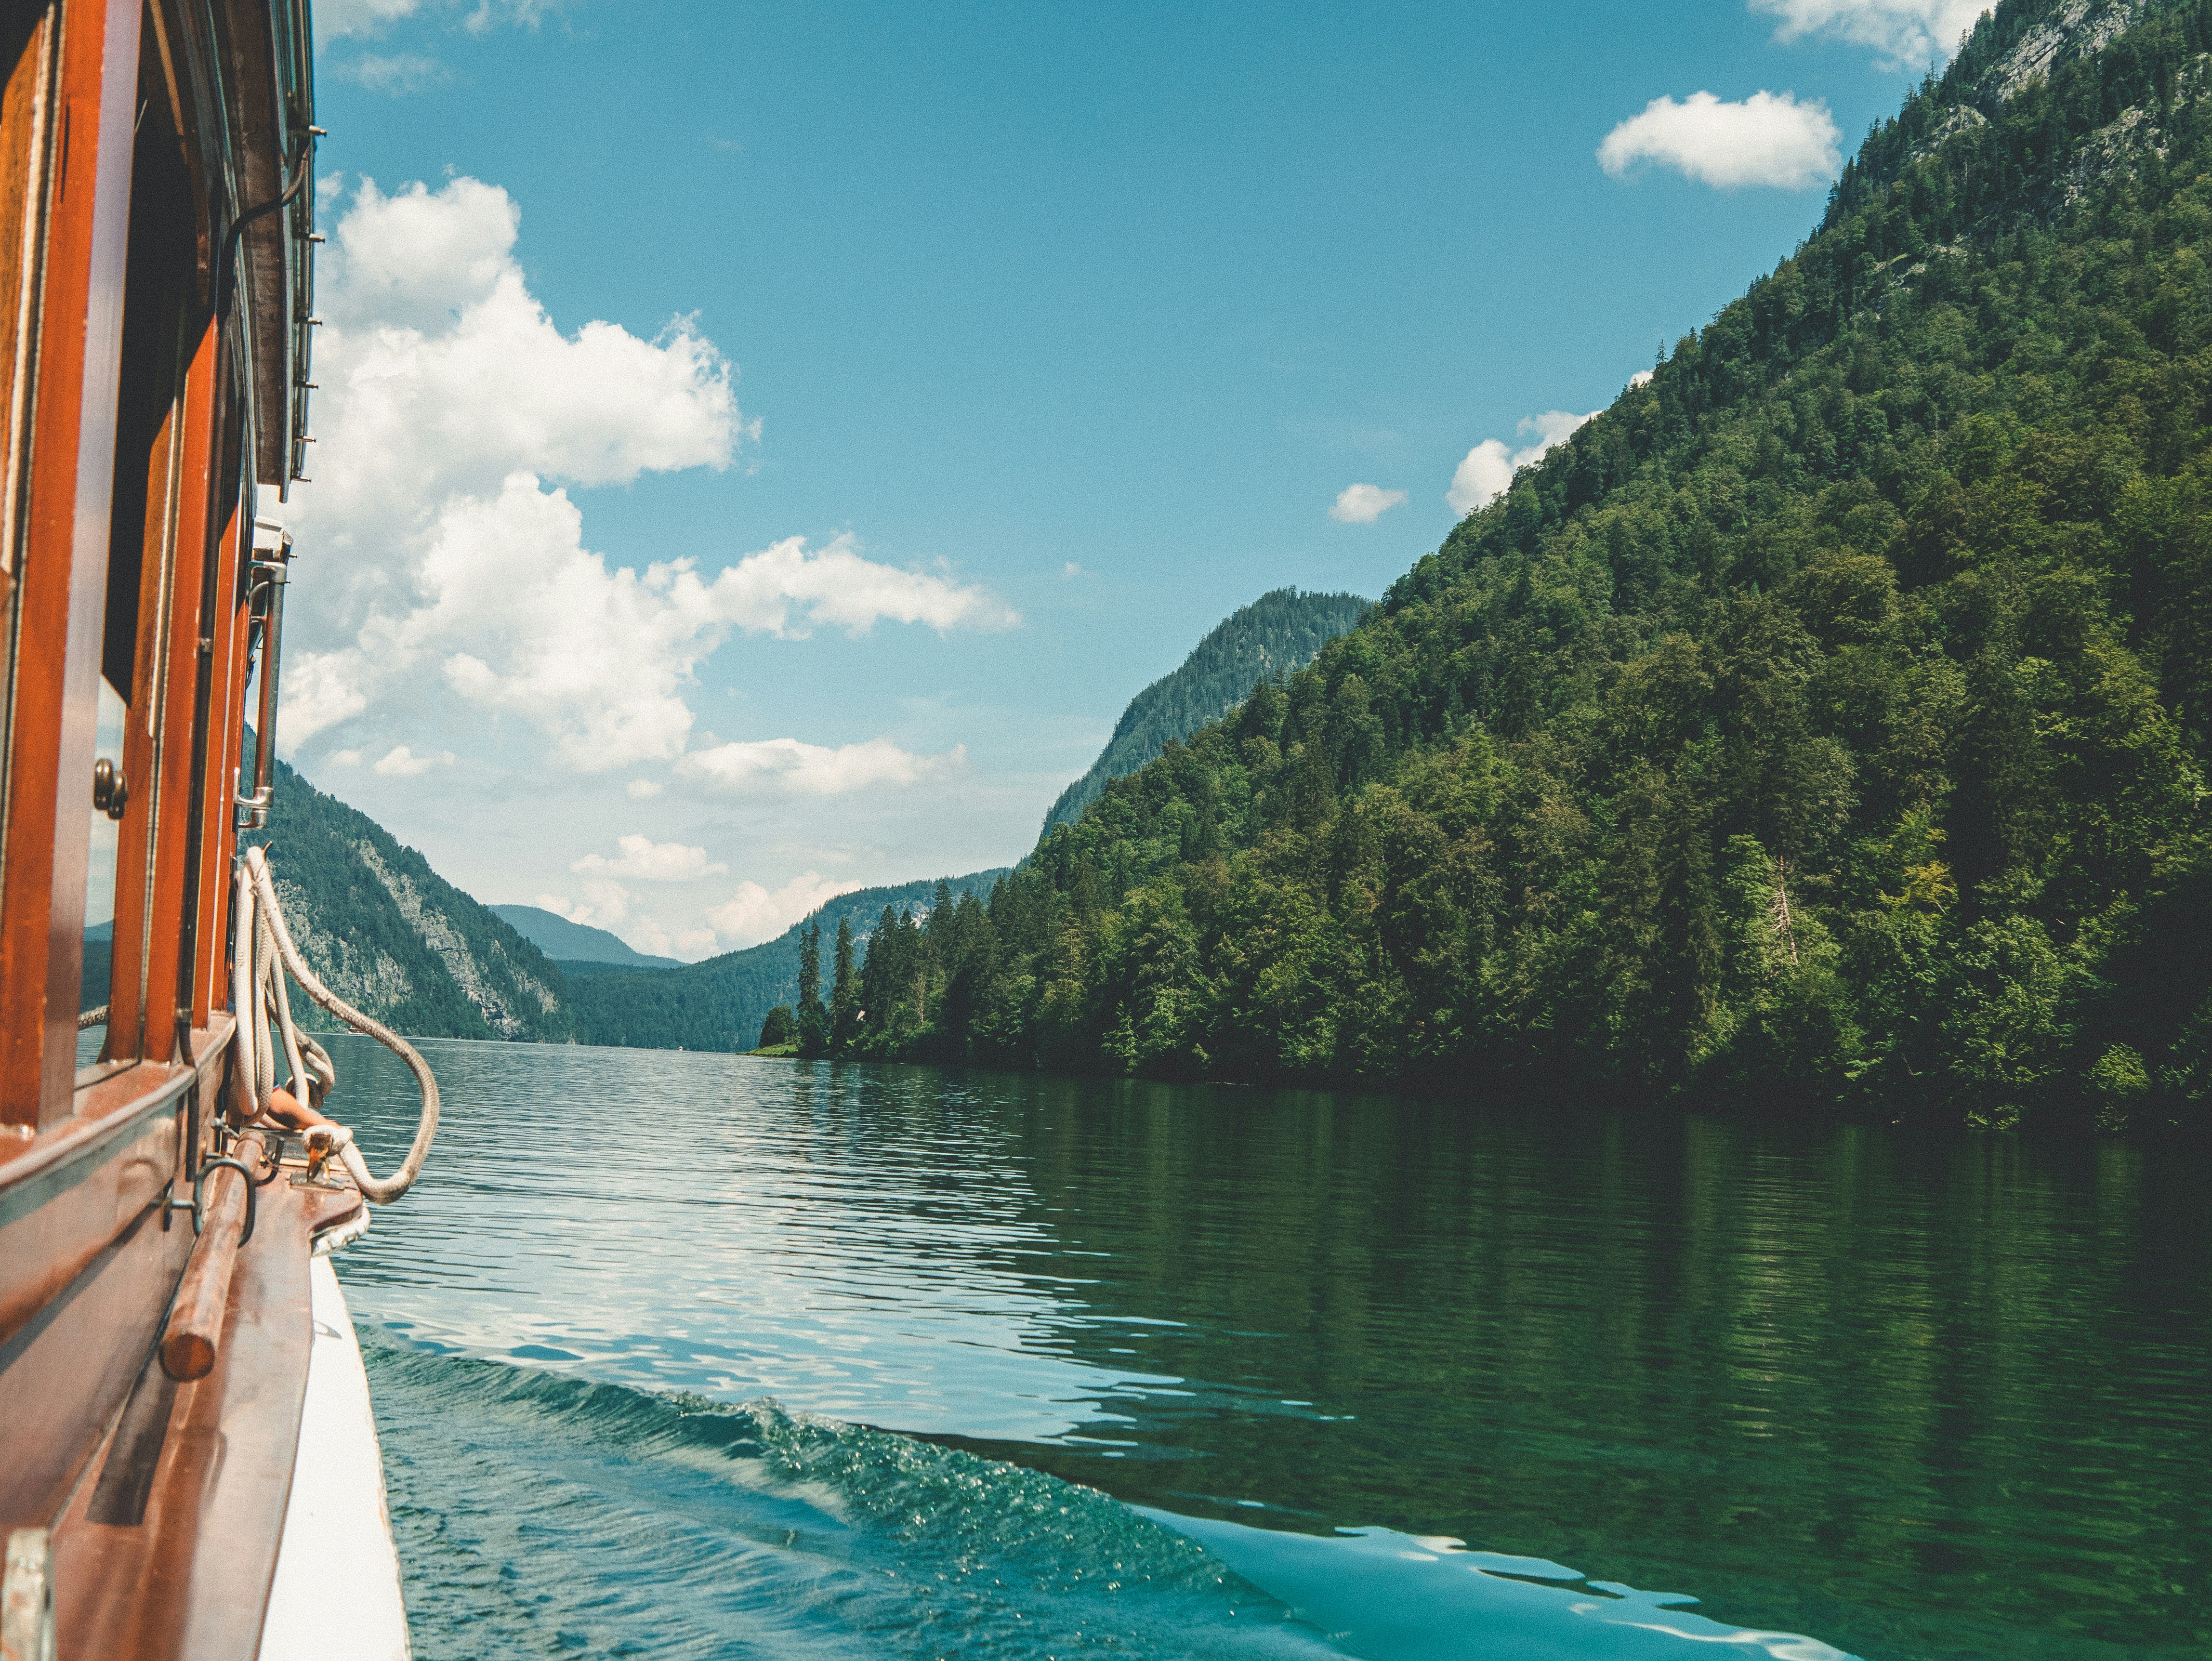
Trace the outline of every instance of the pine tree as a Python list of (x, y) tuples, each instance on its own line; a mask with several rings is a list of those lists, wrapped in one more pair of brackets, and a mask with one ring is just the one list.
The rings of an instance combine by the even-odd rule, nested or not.
[(820, 996), (820, 928), (817, 922), (802, 934), (799, 984), (798, 1035), (800, 1055), (812, 1058), (828, 1053), (828, 1023)]
[(858, 982), (854, 969), (852, 934), (848, 917), (840, 916), (836, 939), (833, 987), (830, 1005), (830, 1039), (832, 1054), (842, 1054), (849, 1050), (858, 1034)]

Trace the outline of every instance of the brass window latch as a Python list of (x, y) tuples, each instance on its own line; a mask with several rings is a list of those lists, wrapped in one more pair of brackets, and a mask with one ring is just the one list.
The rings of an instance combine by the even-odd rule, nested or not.
[(129, 797), (128, 780), (117, 764), (106, 758), (96, 760), (94, 773), (93, 802), (96, 810), (104, 812), (110, 819), (120, 822), (125, 815)]

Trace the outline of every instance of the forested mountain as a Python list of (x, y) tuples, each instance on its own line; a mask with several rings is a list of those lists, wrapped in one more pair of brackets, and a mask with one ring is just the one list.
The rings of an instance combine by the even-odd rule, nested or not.
[[(562, 1041), (574, 1036), (560, 973), (535, 946), (491, 911), (438, 876), (421, 854), (402, 845), (363, 813), (327, 795), (279, 761), (274, 804), (267, 829), (241, 839), (264, 846), (293, 939), (319, 976), (341, 997), (403, 1033), (416, 1036)], [(334, 1023), (295, 987), (292, 995), (295, 1020), (322, 1031)]]
[(863, 972), (895, 989), (853, 1036), (854, 1051), (1174, 1074), (1388, 1081), (1516, 1092), (1564, 1086), (2002, 1124), (2024, 1112), (2078, 1113), (2111, 1125), (2212, 1119), (2212, 6), (2203, 0), (2007, 0), (1863, 147), (1801, 247), (1397, 582), (1373, 616), (1303, 670), (1105, 792), (981, 904), (878, 939)]
[(769, 1009), (794, 1002), (798, 994), (801, 933), (811, 924), (820, 924), (833, 936), (841, 920), (859, 934), (872, 928), (882, 909), (926, 906), (942, 883), (955, 895), (987, 891), (1008, 872), (1000, 867), (963, 877), (860, 890), (830, 901), (775, 940), (676, 970), (572, 977), (568, 983), (567, 1002), (574, 1012), (580, 1039), (592, 1043), (671, 1049), (740, 1050), (753, 1048)]
[(609, 930), (574, 922), (542, 907), (523, 904), (495, 904), (488, 908), (556, 964), (587, 973), (598, 969), (614, 968), (623, 970), (671, 969), (684, 966), (679, 959), (640, 953)]
[(1310, 663), (1326, 642), (1356, 625), (1372, 602), (1348, 593), (1309, 593), (1290, 587), (1273, 591), (1232, 614), (1202, 639), (1179, 668), (1143, 689), (1127, 705), (1103, 752), (1086, 772), (1065, 790), (1047, 814), (1043, 830), (1075, 822), (1111, 781), (1133, 772), (1162, 754), (1170, 740), (1182, 740), (1240, 705), (1261, 680), (1294, 671)]

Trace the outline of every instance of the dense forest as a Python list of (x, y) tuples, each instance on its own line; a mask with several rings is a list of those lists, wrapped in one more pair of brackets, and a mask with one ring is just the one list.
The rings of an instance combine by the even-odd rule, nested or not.
[(2212, 1064), (2212, 837), (2205, 782), (2212, 692), (2212, 4), (2010, 0), (1864, 144), (1800, 248), (1418, 564), (1359, 628), (1101, 796), (989, 895), (884, 919), (831, 1000), (823, 1044), (846, 1053), (1188, 1076), (1375, 1082), (1528, 1093), (1557, 1087), (2002, 1124), (2028, 1113), (2081, 1115), (2111, 1127), (2206, 1120)]
[(1048, 812), (1043, 830), (1076, 822), (1111, 781), (1134, 772), (1162, 754), (1168, 743), (1185, 738), (1238, 707), (1261, 681), (1309, 665), (1326, 643), (1358, 624), (1372, 603), (1350, 593), (1309, 593), (1290, 587), (1270, 592), (1233, 613), (1204, 637), (1176, 670), (1146, 686), (1127, 706), (1102, 753), (1085, 773), (1066, 788)]
[[(810, 924), (804, 921), (772, 941), (675, 970), (605, 973), (568, 972), (564, 995), (582, 1043), (648, 1048), (732, 1050), (751, 1048), (772, 1008), (799, 1001), (802, 938)], [(882, 907), (914, 908), (939, 889), (957, 894), (988, 891), (1008, 870), (999, 867), (963, 877), (855, 891), (825, 903), (809, 919), (812, 927), (850, 928), (856, 918), (866, 931)]]

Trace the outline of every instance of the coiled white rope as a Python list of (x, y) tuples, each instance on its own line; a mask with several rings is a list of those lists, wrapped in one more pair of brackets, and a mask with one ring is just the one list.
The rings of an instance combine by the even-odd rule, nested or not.
[(298, 951), (289, 931), (263, 849), (255, 846), (238, 861), (235, 881), (233, 1003), (237, 1014), (236, 1074), (242, 1087), (250, 1089), (256, 1117), (269, 1112), (276, 1081), (276, 1050), (280, 1043), (295, 1085), (317, 1110), (336, 1083), (336, 1068), (322, 1045), (295, 1030), (283, 980), (286, 970), (317, 1004), (347, 1025), (379, 1041), (408, 1064), (419, 1086), (422, 1106), (413, 1141), (401, 1166), (388, 1178), (374, 1178), (349, 1135), (343, 1138), (337, 1153), (365, 1198), (386, 1205), (403, 1196), (420, 1172), (437, 1129), (441, 1103), (438, 1084), (426, 1062), (404, 1039), (340, 999), (325, 986)]

